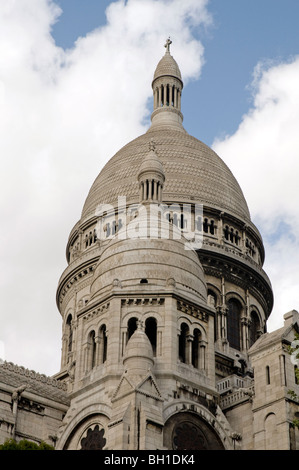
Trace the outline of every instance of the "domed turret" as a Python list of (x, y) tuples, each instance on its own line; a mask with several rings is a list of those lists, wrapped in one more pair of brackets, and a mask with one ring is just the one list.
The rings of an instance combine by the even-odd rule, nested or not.
[(163, 166), (158, 157), (155, 151), (155, 144), (152, 138), (149, 147), (149, 152), (144, 159), (141, 165), (139, 170), (138, 177), (140, 192), (140, 203), (151, 202), (156, 202), (158, 203), (162, 201), (162, 191), (165, 178)]
[(154, 73), (153, 84), (156, 79), (163, 77), (172, 77), (177, 79), (181, 82), (181, 86), (183, 89), (183, 85), (181, 73), (179, 67), (177, 63), (170, 53), (170, 46), (173, 42), (169, 39), (165, 43), (166, 53), (159, 62)]
[(154, 110), (152, 114), (152, 125), (162, 125), (166, 123), (176, 128), (177, 127), (183, 129), (182, 125), (183, 117), (181, 110), (181, 95), (183, 87), (183, 83), (180, 70), (176, 62), (170, 53), (170, 46), (172, 42), (169, 38), (165, 44), (166, 50), (165, 54), (158, 64), (154, 74), (152, 85), (154, 96)]

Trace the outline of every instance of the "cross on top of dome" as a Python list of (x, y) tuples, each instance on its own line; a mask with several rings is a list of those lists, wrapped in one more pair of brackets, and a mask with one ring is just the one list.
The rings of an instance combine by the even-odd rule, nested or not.
[(171, 38), (169, 37), (166, 42), (165, 46), (164, 47), (166, 48), (166, 52), (169, 53), (170, 53), (170, 46), (172, 43), (173, 42), (169, 39)]

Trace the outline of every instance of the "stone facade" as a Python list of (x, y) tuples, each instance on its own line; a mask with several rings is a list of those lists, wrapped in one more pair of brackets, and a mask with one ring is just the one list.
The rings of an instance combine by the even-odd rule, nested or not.
[(64, 383), (43, 375), (15, 365), (11, 363), (3, 362), (0, 366), (0, 443), (4, 442), (8, 439), (14, 439), (18, 440), (25, 439), (38, 443), (42, 441), (55, 447), (60, 426), (64, 416), (69, 408), (70, 401), (66, 392), (66, 388)]
[[(108, 162), (94, 182), (84, 204), (80, 220), (71, 231), (66, 250), (68, 264), (59, 281), (57, 292), (57, 305), (62, 317), (63, 327), (61, 369), (52, 380), (61, 387), (61, 396), (52, 402), (51, 414), (56, 416), (56, 421), (45, 419), (44, 440), (54, 435), (56, 449), (157, 450), (216, 450), (299, 449), (298, 430), (291, 425), (299, 411), (298, 404), (288, 393), (289, 389), (299, 392), (295, 379), (294, 367), (287, 349), (299, 327), (298, 313), (294, 311), (285, 316), (285, 326), (276, 332), (267, 333), (266, 324), (274, 303), (271, 284), (263, 269), (264, 251), (262, 238), (251, 219), (245, 198), (235, 178), (225, 164), (210, 148), (187, 133), (183, 126), (181, 103), (183, 83), (179, 67), (171, 55), (168, 40), (165, 54), (157, 66), (152, 83), (154, 102), (151, 126), (147, 132), (126, 145)], [(32, 431), (16, 432), (22, 423), (13, 426), (18, 440), (24, 433), (35, 440), (33, 410), (22, 420)], [(6, 410), (21, 410), (21, 403), (6, 396)]]

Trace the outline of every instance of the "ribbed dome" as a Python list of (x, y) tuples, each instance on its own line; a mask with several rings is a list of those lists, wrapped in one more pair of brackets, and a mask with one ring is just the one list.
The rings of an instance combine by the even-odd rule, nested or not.
[(112, 204), (117, 206), (119, 196), (125, 196), (128, 204), (139, 203), (138, 173), (147, 153), (150, 140), (155, 140), (156, 153), (163, 166), (165, 181), (163, 192), (163, 202), (170, 203), (177, 202), (196, 203), (228, 212), (245, 221), (251, 220), (247, 204), (239, 184), (227, 166), (213, 150), (200, 141), (190, 135), (183, 129), (170, 129), (157, 126), (152, 126), (147, 133), (140, 136), (126, 145), (112, 157), (102, 170), (94, 182), (86, 199), (81, 216), (81, 222), (95, 215), (98, 204)]
[(154, 80), (160, 77), (169, 76), (171, 76), (177, 78), (182, 81), (181, 73), (179, 67), (177, 63), (168, 51), (166, 53), (159, 62), (156, 68), (154, 75)]
[[(163, 174), (165, 181), (163, 188), (163, 203), (169, 204), (176, 203), (195, 203), (229, 213), (245, 221), (250, 221), (250, 214), (240, 186), (227, 166), (212, 149), (187, 133), (182, 124), (182, 116), (180, 110), (180, 95), (182, 86), (181, 75), (178, 65), (169, 52), (171, 42), (169, 38), (165, 44), (166, 52), (160, 61), (156, 69), (153, 82), (154, 98), (154, 110), (152, 114), (152, 125), (147, 132), (124, 146), (105, 166), (91, 187), (82, 212), (81, 222), (95, 215), (97, 206), (101, 204), (110, 204), (117, 207), (118, 197), (125, 197), (128, 204), (139, 203), (139, 187), (138, 178), (139, 172), (143, 167), (154, 168)], [(150, 141), (154, 142), (155, 152), (149, 152), (149, 145)], [(173, 78), (180, 80), (179, 86), (173, 86)], [(161, 83), (156, 83), (156, 79), (162, 77)]]

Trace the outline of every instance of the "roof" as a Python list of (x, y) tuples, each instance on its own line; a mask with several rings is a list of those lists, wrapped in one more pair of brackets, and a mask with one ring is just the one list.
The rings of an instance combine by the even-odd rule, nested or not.
[(69, 400), (64, 383), (43, 374), (40, 374), (21, 366), (18, 366), (10, 362), (4, 362), (0, 364), (0, 388), (2, 383), (3, 384), (14, 389), (18, 388), (22, 386), (26, 386), (26, 391), (47, 399), (52, 400), (61, 404), (67, 405), (69, 404)]
[(139, 197), (138, 174), (144, 158), (148, 153), (149, 140), (154, 139), (157, 155), (163, 166), (165, 177), (165, 182), (163, 192), (163, 202), (170, 203), (196, 203), (227, 212), (246, 222), (250, 222), (250, 215), (244, 195), (236, 179), (226, 164), (213, 150), (203, 143), (190, 135), (183, 129), (173, 129), (165, 127), (153, 126), (144, 134), (138, 137), (126, 145), (116, 153), (104, 167), (93, 183), (85, 202), (81, 216), (81, 222), (95, 216), (97, 205), (102, 204), (115, 204), (117, 208), (118, 196), (125, 196), (128, 204), (139, 203)]
[(157, 66), (155, 71), (153, 80), (157, 80), (155, 79), (165, 76), (171, 76), (177, 78), (182, 82), (182, 78), (180, 70), (178, 64), (168, 51), (167, 50), (165, 54), (159, 62)]
[(272, 345), (276, 343), (282, 342), (291, 343), (294, 338), (294, 331), (299, 331), (299, 316), (297, 311), (294, 310), (284, 315), (284, 325), (280, 328), (272, 332), (268, 332), (262, 335), (253, 345), (250, 349), (250, 354), (253, 354), (267, 348)]

